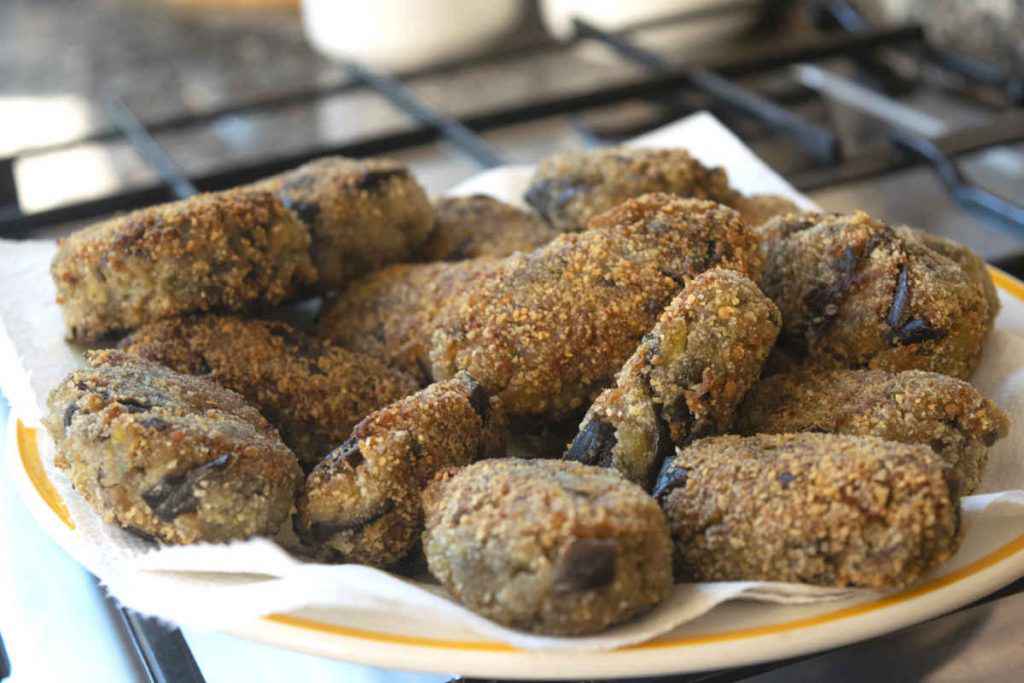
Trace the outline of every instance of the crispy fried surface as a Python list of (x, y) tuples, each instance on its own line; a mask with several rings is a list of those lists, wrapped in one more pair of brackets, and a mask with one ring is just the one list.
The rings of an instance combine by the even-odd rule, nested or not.
[(955, 470), (961, 482), (961, 491), (965, 496), (973, 493), (980, 483), (988, 457), (987, 448), (1008, 434), (1009, 422), (1005, 413), (968, 383), (945, 375), (919, 371), (895, 373), (873, 370), (840, 370), (828, 372), (807, 372), (775, 375), (760, 382), (748, 395), (739, 412), (736, 429), (743, 434), (814, 431), (854, 435), (869, 435), (903, 443), (928, 445)]
[(675, 549), (677, 579), (687, 581), (744, 580), (791, 581), (830, 586), (905, 587), (954, 554), (960, 543), (959, 495), (954, 473), (926, 446), (900, 444), (872, 437), (803, 433), (799, 434), (713, 437), (696, 442), (666, 464), (654, 493), (667, 515)]
[(1001, 307), (997, 291), (986, 264), (980, 257), (967, 247), (953, 240), (905, 226), (900, 226), (895, 229), (902, 238), (909, 240), (918, 240), (931, 250), (957, 263), (971, 280), (975, 281), (981, 288), (988, 304), (988, 312), (990, 321), (994, 321)]
[(70, 340), (89, 341), (173, 315), (211, 310), (248, 311), (284, 302), (316, 288), (327, 291), (382, 265), (411, 256), (426, 237), (432, 224), (432, 209), (422, 189), (401, 164), (387, 160), (358, 161), (335, 157), (325, 158), (255, 184), (147, 208), (83, 229), (62, 241), (51, 267)]
[(121, 348), (184, 373), (201, 375), (240, 394), (255, 405), (280, 431), (282, 438), (305, 466), (312, 467), (330, 451), (347, 438), (355, 424), (369, 413), (416, 391), (418, 387), (413, 379), (386, 366), (380, 361), (311, 337), (286, 323), (215, 315), (173, 318), (146, 325), (121, 342)]
[(463, 368), (500, 398), (511, 415), (542, 415), (554, 420), (580, 408), (609, 382), (687, 279), (718, 265), (757, 277), (761, 266), (757, 240), (731, 209), (709, 202), (655, 194), (629, 201), (593, 220), (586, 232), (563, 235), (533, 253), (508, 256), (492, 274), (445, 308), (435, 333), (431, 355), (433, 377), (446, 378)]
[(467, 291), (497, 268), (498, 261), (489, 259), (474, 259), (455, 263), (405, 264), (394, 265), (375, 272), (357, 281), (337, 296), (325, 301), (318, 328), (318, 335), (342, 346), (377, 358), (413, 376), (424, 385), (430, 383), (429, 353), (431, 338), (441, 311), (460, 294)]
[(393, 262), (409, 258), (429, 234), (433, 221), (433, 211), (425, 192), (403, 164), (389, 159), (356, 160), (339, 157), (329, 157), (308, 163), (295, 169), (257, 183), (255, 187), (271, 191), (308, 226), (312, 237), (312, 254), (320, 274), (321, 290), (337, 289), (355, 278)]
[(707, 168), (682, 149), (648, 149), (613, 147), (590, 151), (570, 151), (552, 155), (539, 164), (524, 196), (525, 200), (559, 232), (584, 230), (591, 218), (626, 201), (647, 193), (664, 192), (687, 198), (707, 199), (729, 205), (737, 194), (729, 185), (725, 171), (720, 168)]
[(920, 368), (966, 379), (977, 365), (991, 322), (984, 294), (956, 263), (923, 246), (919, 241), (904, 239), (886, 224), (860, 212), (849, 215), (827, 214), (792, 214), (769, 221), (758, 228), (768, 254), (762, 288), (778, 305), (785, 320), (779, 344), (803, 364), (827, 368), (874, 368), (895, 371)]
[(241, 311), (284, 302), (316, 284), (319, 277), (310, 257), (310, 236), (307, 228), (269, 193), (243, 189), (205, 195), (136, 211), (81, 230), (61, 241), (51, 269), (70, 340), (91, 341), (110, 333), (133, 329), (143, 323), (185, 312), (218, 309)]
[(778, 309), (748, 278), (733, 271), (715, 268), (694, 278), (662, 313), (658, 321), (619, 372), (614, 387), (603, 391), (593, 403), (565, 457), (588, 464), (615, 468), (628, 479), (649, 490), (663, 459), (673, 453), (673, 445), (685, 446), (696, 438), (724, 432), (730, 427), (736, 406), (759, 376), (761, 368), (780, 330), (781, 318)]
[(486, 195), (442, 198), (435, 203), (435, 221), (431, 234), (419, 251), (420, 258), (425, 261), (457, 261), (479, 257), (501, 258), (518, 251), (528, 252), (547, 243), (559, 234), (539, 217)]
[(305, 489), (298, 502), (297, 532), (327, 561), (358, 562), (384, 567), (401, 560), (412, 548), (422, 527), (420, 492), (434, 474), (445, 467), (466, 465), (479, 458), (504, 455), (505, 419), (498, 400), (487, 395), (483, 388), (464, 372), (449, 380), (435, 384), (372, 414), (355, 426), (351, 438), (324, 459), (307, 478)]
[(289, 513), (301, 475), (295, 456), (280, 440), (275, 429), (239, 395), (205, 379), (183, 375), (127, 353), (112, 350), (88, 353), (89, 369), (75, 371), (49, 395), (46, 427), (57, 443), (57, 464), (67, 470), (77, 491), (105, 520), (168, 543), (214, 542), (275, 533)]
[(422, 540), (431, 573), (463, 604), (484, 616), (511, 627), (544, 634), (573, 635), (597, 632), (645, 612), (668, 596), (672, 585), (670, 562), (671, 547), (664, 518), (656, 503), (646, 493), (609, 470), (560, 461), (503, 459), (484, 461), (434, 480), (423, 497), (427, 521)]
[(800, 211), (799, 207), (787, 198), (778, 195), (764, 194), (758, 194), (747, 196), (738, 195), (727, 204), (739, 212), (743, 220), (752, 228), (758, 226), (772, 218)]

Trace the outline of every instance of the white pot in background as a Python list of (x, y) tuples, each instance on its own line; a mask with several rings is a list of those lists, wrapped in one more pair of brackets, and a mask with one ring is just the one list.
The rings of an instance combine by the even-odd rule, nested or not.
[(367, 2), (348, 2), (344, 0), (303, 0), (302, 11), (306, 34), (313, 46), (328, 56), (353, 59), (373, 67), (388, 70), (405, 70), (457, 57), (480, 48), (496, 36), (512, 27), (519, 17), (522, 5), (521, 0), (371, 0)]
[[(630, 2), (615, 0), (541, 0), (541, 12), (546, 27), (557, 38), (564, 39), (573, 36), (572, 17), (580, 17), (605, 30), (616, 30), (646, 20), (728, 4), (722, 0), (635, 0)], [(709, 43), (749, 26), (755, 13), (748, 10), (733, 12), (719, 16), (690, 20), (637, 32), (635, 38), (639, 44), (654, 51), (678, 52), (682, 46), (696, 46)], [(587, 56), (607, 56), (607, 50), (584, 50)]]

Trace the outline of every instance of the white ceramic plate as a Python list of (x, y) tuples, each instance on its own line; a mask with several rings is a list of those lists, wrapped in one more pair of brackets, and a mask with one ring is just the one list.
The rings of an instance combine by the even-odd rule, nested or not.
[[(482, 639), (469, 632), (419, 618), (414, 614), (373, 611), (306, 610), (263, 617), (231, 630), (235, 635), (317, 655), (384, 667), (502, 678), (600, 678), (651, 675), (724, 668), (801, 655), (881, 635), (953, 610), (1024, 576), (1024, 530), (1015, 524), (987, 535), (985, 548), (968, 538), (958, 557), (916, 586), (898, 594), (805, 606), (782, 606), (750, 602), (730, 603), (653, 641), (615, 651), (599, 653), (530, 652)], [(36, 430), (17, 422), (13, 435), (11, 470), (28, 505), (43, 527), (72, 555), (74, 530), (64, 506), (41, 466)], [(1024, 329), (1024, 284), (998, 271), (992, 271), (1003, 298), (1002, 327), (1017, 331)]]

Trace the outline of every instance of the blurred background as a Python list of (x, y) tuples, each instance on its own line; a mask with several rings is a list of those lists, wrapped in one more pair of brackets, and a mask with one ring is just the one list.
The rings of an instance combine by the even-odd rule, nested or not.
[[(697, 109), (709, 107), (780, 171), (830, 210), (861, 208), (962, 239), (990, 258), (1004, 258), (1024, 247), (1018, 230), (955, 209), (955, 201), (928, 168), (892, 174), (904, 162), (888, 138), (894, 125), (930, 139), (985, 125), (1018, 106), (1021, 95), (1018, 76), (1024, 45), (1024, 3), (1011, 1), (883, 0), (844, 2), (669, 0), (624, 3), (596, 0), (384, 1), (356, 4), (324, 0), (5, 0), (0, 12), (0, 232), (17, 236), (55, 235), (103, 213), (169, 198), (165, 193), (124, 193), (159, 187), (159, 174), (124, 137), (112, 115), (112, 99), (126, 106), (200, 189), (214, 189), (323, 154), (385, 152), (411, 164), (430, 191), (436, 194), (479, 169), (477, 162), (424, 132), (425, 125), (356, 77), (338, 58), (399, 76), (422, 105), (470, 124), (510, 162), (532, 162), (555, 149), (612, 143)], [(951, 149), (978, 183), (1011, 199), (1024, 174), (1021, 157), (986, 139), (961, 141)], [(658, 62), (653, 65), (579, 33), (572, 16), (620, 36)], [(715, 82), (686, 80), (687, 68), (710, 66), (742, 91), (722, 93)], [(741, 100), (750, 93), (792, 116), (780, 123), (773, 115)], [(53, 210), (113, 197), (89, 210)], [(849, 162), (863, 155), (869, 168), (852, 168)], [(839, 41), (833, 50), (807, 49), (830, 41)]]
[[(770, 164), (827, 210), (858, 209), (958, 239), (1010, 272), (1024, 276), (1024, 72), (1024, 0), (646, 0), (377, 0), (359, 3), (313, 0), (4, 0), (0, 2), (0, 238), (54, 238), (112, 213), (172, 199), (182, 177), (206, 191), (231, 187), (326, 154), (389, 155), (408, 163), (433, 195), (494, 163), (532, 163), (556, 150), (614, 144), (698, 110), (709, 108)], [(95, 680), (155, 680), (133, 656), (131, 636), (84, 572), (33, 532), (27, 514), (2, 494), (6, 508), (0, 519), (0, 539), (11, 561), (0, 575), (0, 625), (8, 646), (35, 642), (28, 652), (10, 647), (15, 680), (26, 680), (26, 660), (68, 681), (85, 657)], [(1010, 680), (1023, 663), (1018, 643), (993, 625), (1024, 619), (1024, 595), (1006, 595), (939, 627), (925, 625), (833, 655), (756, 671), (721, 673), (698, 680), (791, 680), (815, 672), (833, 680), (862, 680), (872, 674), (905, 680)], [(333, 664), (220, 636), (186, 633), (184, 638), (208, 680), (235, 680), (244, 661), (246, 680), (280, 680), (285, 673), (311, 680), (406, 680), (398, 674)], [(69, 647), (76, 639), (82, 653), (45, 662), (50, 641)], [(53, 625), (52, 611), (33, 608), (58, 595), (68, 618)], [(957, 656), (929, 644), (946, 641), (956, 632)]]

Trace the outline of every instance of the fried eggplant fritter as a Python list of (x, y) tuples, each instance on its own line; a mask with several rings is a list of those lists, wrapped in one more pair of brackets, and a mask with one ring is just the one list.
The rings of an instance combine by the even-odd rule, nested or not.
[(151, 321), (190, 311), (222, 310), (245, 311), (286, 301), (312, 288), (319, 280), (310, 253), (309, 229), (271, 194), (242, 188), (147, 208), (85, 228), (60, 241), (51, 269), (70, 341), (94, 341), (108, 334), (130, 330)]
[(1001, 305), (996, 288), (985, 262), (976, 254), (966, 246), (952, 240), (920, 230), (905, 226), (900, 226), (895, 229), (899, 235), (905, 239), (910, 240), (916, 239), (923, 243), (927, 248), (957, 263), (962, 268), (969, 278), (977, 283), (981, 288), (988, 303), (988, 312), (990, 321), (994, 321), (999, 312)]
[(45, 425), (57, 444), (56, 464), (67, 471), (76, 490), (105, 520), (166, 543), (219, 542), (259, 535), (273, 535), (288, 517), (302, 474), (294, 455), (281, 441), (275, 429), (239, 395), (206, 379), (179, 374), (160, 365), (120, 351), (107, 350), (87, 354), (88, 369), (73, 372), (49, 395)]
[(633, 199), (593, 219), (587, 231), (562, 235), (531, 254), (516, 254), (502, 261), (496, 271), (446, 308), (434, 333), (431, 357), (433, 377), (440, 380), (464, 369), (500, 398), (510, 415), (537, 415), (556, 420), (577, 410), (609, 384), (666, 305), (685, 286), (687, 280), (715, 266), (733, 269), (757, 279), (761, 264), (757, 241), (732, 209), (711, 202), (680, 199), (663, 193)]
[(147, 208), (88, 227), (62, 240), (50, 269), (71, 341), (94, 341), (106, 335), (131, 330), (148, 322), (185, 313), (211, 311), (245, 312), (278, 304), (309, 292), (334, 289), (357, 276), (393, 261), (409, 258), (426, 237), (432, 224), (432, 209), (422, 189), (402, 165), (386, 160), (357, 161), (338, 157), (323, 159), (255, 184)]
[(444, 467), (464, 466), (480, 458), (504, 456), (505, 421), (499, 401), (489, 396), (475, 380), (463, 372), (450, 380), (434, 384), (368, 416), (355, 427), (352, 436), (327, 457), (308, 476), (304, 490), (297, 503), (298, 513), (295, 521), (297, 534), (323, 559), (336, 562), (357, 562), (382, 567), (390, 566), (405, 557), (414, 546), (422, 527), (421, 491), (435, 474)]
[(720, 168), (707, 168), (683, 149), (652, 149), (613, 147), (596, 150), (560, 152), (544, 159), (537, 167), (524, 198), (557, 232), (579, 231), (586, 228), (590, 219), (626, 201), (648, 193), (668, 193), (684, 198), (706, 199), (729, 205), (739, 195), (730, 187), (725, 171)]
[(424, 191), (404, 164), (384, 158), (356, 160), (339, 157), (329, 157), (311, 162), (292, 170), (257, 183), (255, 187), (273, 192), (278, 199), (308, 226), (312, 239), (312, 254), (319, 272), (321, 291), (336, 290), (356, 278), (391, 263), (409, 259), (428, 236), (433, 223), (433, 209)]
[(667, 515), (675, 550), (676, 579), (683, 581), (720, 581), (743, 580), (800, 582), (826, 586), (904, 588), (952, 556), (959, 547), (961, 536), (958, 482), (952, 470), (928, 446), (900, 444), (874, 437), (802, 433), (778, 435), (722, 436), (699, 440), (666, 462), (653, 494)]
[(356, 423), (370, 413), (416, 391), (419, 387), (412, 378), (388, 367), (380, 361), (312, 337), (286, 323), (215, 315), (173, 318), (145, 325), (120, 343), (122, 349), (187, 374), (200, 375), (240, 394), (256, 407), (279, 429), (282, 439), (296, 454), (304, 467), (310, 468), (348, 437)]
[(779, 306), (784, 320), (779, 346), (801, 364), (829, 369), (928, 370), (966, 379), (978, 364), (984, 340), (991, 326), (989, 307), (982, 290), (957, 263), (925, 247), (920, 241), (905, 239), (885, 223), (859, 212), (849, 215), (827, 214), (792, 214), (768, 221), (757, 229), (764, 242), (767, 258), (762, 288)]
[(431, 234), (418, 253), (422, 261), (459, 261), (472, 258), (501, 258), (516, 252), (530, 252), (552, 240), (559, 233), (544, 222), (540, 217), (486, 195), (473, 195), (466, 197), (447, 197), (434, 202), (435, 221)]
[(564, 458), (616, 469), (629, 480), (649, 490), (664, 458), (671, 455), (675, 446), (684, 446), (698, 438), (723, 432), (729, 428), (737, 405), (760, 375), (761, 367), (778, 335), (782, 320), (777, 308), (748, 278), (733, 271), (715, 268), (694, 278), (662, 313), (658, 321), (620, 371), (615, 386), (601, 393), (591, 407)]
[(325, 301), (318, 326), (318, 336), (332, 341), (344, 347), (379, 359), (417, 379), (424, 386), (431, 382), (429, 354), (431, 341), (438, 317), (447, 305), (493, 272), (501, 261), (489, 259), (472, 259), (454, 263), (404, 264), (390, 266), (362, 278), (338, 295)]
[(760, 194), (747, 196), (738, 196), (729, 203), (731, 207), (737, 210), (748, 226), (754, 228), (773, 218), (792, 213), (800, 213), (800, 209), (797, 205), (788, 199), (779, 195)]
[(480, 462), (458, 471), (445, 472), (432, 482), (424, 494), (426, 525), (422, 542), (431, 573), (466, 607), (509, 627), (550, 635), (579, 635), (598, 632), (651, 609), (667, 597), (672, 589), (671, 544), (663, 515), (657, 504), (639, 488), (609, 470), (560, 461), (503, 459)]
[(875, 436), (896, 442), (928, 445), (954, 469), (960, 479), (962, 495), (971, 495), (980, 483), (988, 457), (988, 448), (1008, 433), (1009, 421), (1005, 413), (968, 383), (945, 375), (920, 371), (893, 373), (875, 370), (840, 370), (827, 372), (807, 372), (774, 375), (763, 380), (749, 393), (738, 413), (736, 430), (742, 434), (802, 432), (806, 431)]

